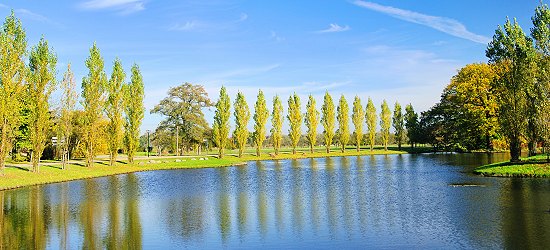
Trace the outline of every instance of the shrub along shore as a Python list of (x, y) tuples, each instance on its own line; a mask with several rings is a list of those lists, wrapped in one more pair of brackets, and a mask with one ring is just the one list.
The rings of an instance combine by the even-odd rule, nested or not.
[(539, 155), (523, 159), (518, 163), (509, 162), (509, 161), (490, 164), (481, 166), (475, 169), (474, 173), (484, 176), (501, 177), (539, 177), (546, 178), (550, 177), (550, 163), (546, 155)]
[(164, 156), (159, 157), (155, 156), (148, 158), (136, 159), (134, 164), (128, 164), (124, 161), (119, 161), (113, 166), (109, 166), (109, 159), (96, 160), (94, 167), (85, 167), (85, 161), (71, 161), (65, 169), (61, 169), (61, 163), (58, 161), (51, 161), (43, 162), (39, 173), (30, 172), (31, 167), (28, 163), (22, 164), (10, 164), (5, 168), (3, 178), (0, 178), (0, 190), (4, 190), (36, 185), (46, 184), (77, 180), (100, 177), (145, 171), (179, 169), (211, 168), (244, 165), (249, 161), (270, 160), (295, 159), (328, 157), (349, 156), (370, 155), (403, 154), (408, 152), (403, 151), (374, 149), (373, 151), (367, 150), (362, 150), (358, 152), (354, 150), (347, 150), (346, 152), (336, 151), (329, 153), (318, 151), (311, 153), (305, 151), (294, 154), (283, 152), (278, 155), (263, 154), (262, 156), (258, 157), (252, 154), (245, 154), (240, 158), (235, 155), (227, 155), (221, 159), (211, 155), (179, 156)]

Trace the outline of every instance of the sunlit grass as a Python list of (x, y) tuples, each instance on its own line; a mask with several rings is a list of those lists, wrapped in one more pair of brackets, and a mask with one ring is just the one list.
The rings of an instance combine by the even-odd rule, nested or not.
[(547, 155), (538, 155), (536, 156), (522, 159), (521, 163), (502, 162), (490, 164), (478, 167), (473, 172), (479, 174), (486, 176), (509, 177), (542, 177), (546, 178), (550, 177), (550, 162), (547, 161)]

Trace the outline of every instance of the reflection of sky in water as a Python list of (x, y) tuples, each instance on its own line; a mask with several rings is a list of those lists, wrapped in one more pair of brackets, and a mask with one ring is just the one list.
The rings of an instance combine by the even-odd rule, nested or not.
[[(468, 174), (474, 167), (488, 161), (487, 154), (428, 154), (323, 158), (253, 162), (240, 167), (159, 171), (148, 172), (19, 189), (0, 193), (4, 203), (2, 218), (2, 246), (27, 248), (40, 245), (49, 248), (114, 247), (152, 248), (164, 246), (171, 248), (267, 247), (320, 248), (427, 248), (495, 248), (527, 246), (536, 248), (550, 245), (550, 216), (544, 213), (550, 203), (550, 179), (519, 179), (485, 178)], [(449, 184), (474, 183), (484, 187), (456, 187)]]

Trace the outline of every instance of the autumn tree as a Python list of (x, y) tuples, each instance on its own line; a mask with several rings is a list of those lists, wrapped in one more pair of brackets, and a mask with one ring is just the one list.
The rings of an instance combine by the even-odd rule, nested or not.
[(301, 125), (302, 117), (300, 103), (300, 97), (295, 93), (289, 97), (288, 102), (288, 113), (287, 117), (290, 123), (289, 136), (291, 141), (293, 154), (297, 153), (296, 152), (296, 148), (298, 144), (301, 134)]
[(128, 163), (132, 164), (134, 161), (134, 157), (138, 147), (139, 147), (140, 127), (144, 116), (145, 109), (143, 101), (144, 99), (144, 86), (142, 74), (138, 65), (134, 64), (131, 69), (131, 75), (130, 82), (123, 86), (124, 102), (124, 111), (125, 115), (124, 122), (124, 143), (127, 153), (128, 159)]
[(247, 126), (250, 118), (250, 111), (247, 103), (244, 96), (241, 92), (238, 92), (234, 105), (235, 129), (233, 133), (233, 137), (237, 143), (238, 151), (238, 156), (242, 157), (243, 152), (247, 142), (249, 134)]
[(404, 116), (406, 131), (407, 129), (407, 136), (412, 149), (413, 148), (415, 147), (415, 143), (419, 142), (418, 141), (417, 137), (418, 137), (419, 126), (418, 115), (414, 110), (412, 104), (408, 104), (405, 109), (405, 118)]
[(321, 121), (323, 125), (324, 131), (323, 130), (324, 141), (327, 153), (330, 153), (330, 149), (334, 137), (335, 129), (335, 109), (334, 104), (332, 98), (326, 90), (324, 97), (322, 108), (322, 114)]
[(26, 35), (21, 23), (12, 11), (6, 18), (0, 30), (0, 120), (0, 168), (3, 173), (6, 158), (11, 149), (13, 140), (15, 136), (15, 132), (18, 128), (20, 123), (20, 115), (21, 105), (25, 88), (25, 81), (26, 68), (24, 60), (27, 46)]
[(94, 163), (94, 159), (97, 153), (96, 143), (102, 132), (100, 125), (105, 99), (105, 90), (107, 86), (107, 78), (104, 69), (104, 61), (95, 42), (90, 49), (90, 54), (85, 63), (89, 71), (87, 76), (83, 78), (81, 87), (83, 99), (81, 103), (84, 109), (83, 133), (83, 145), (85, 153), (86, 162), (86, 166), (93, 167)]
[(273, 106), (271, 124), (272, 122), (271, 137), (275, 153), (275, 155), (278, 155), (280, 147), (281, 147), (282, 139), (282, 127), (284, 118), (283, 115), (283, 106), (280, 98), (276, 95), (273, 99)]
[(398, 146), (398, 150), (401, 150), (402, 143), (404, 135), (404, 117), (402, 111), (401, 105), (397, 102), (396, 101), (394, 108), (392, 122), (395, 132), (395, 141), (397, 142)]
[(49, 107), (49, 99), (56, 86), (56, 81), (55, 79), (57, 58), (52, 49), (48, 46), (48, 42), (42, 37), (38, 44), (31, 49), (29, 66), (28, 89), (28, 94), (30, 102), (30, 136), (32, 147), (32, 166), (33, 172), (39, 172), (39, 162), (45, 147), (48, 131), (52, 125)]
[(310, 145), (310, 153), (314, 153), (314, 147), (316, 143), (317, 137), (317, 128), (319, 121), (319, 112), (316, 108), (316, 102), (313, 96), (310, 93), (308, 100), (308, 102), (306, 106), (306, 110), (304, 122), (305, 122), (307, 128), (307, 132), (306, 136), (308, 141)]
[[(182, 85), (170, 88), (168, 92), (168, 96), (160, 101), (151, 111), (151, 113), (158, 113), (167, 117), (161, 122), (159, 126), (165, 128), (169, 131), (172, 131), (172, 134), (182, 138), (182, 142), (188, 149), (194, 146), (199, 150), (209, 126), (204, 116), (203, 109), (213, 105), (207, 93), (202, 85), (187, 83), (182, 84)], [(174, 134), (178, 130), (180, 134)]]
[(377, 117), (376, 108), (373, 103), (371, 99), (372, 98), (368, 98), (368, 101), (366, 109), (366, 119), (368, 131), (368, 141), (370, 146), (370, 150), (373, 151), (376, 135)]
[(384, 148), (387, 152), (387, 147), (389, 140), (390, 135), (391, 119), (391, 111), (387, 104), (386, 100), (383, 100), (383, 102), (381, 106), (380, 121), (381, 130), (382, 140), (384, 147)]
[(342, 148), (341, 149), (342, 152), (345, 152), (345, 147), (347, 144), (349, 140), (349, 107), (344, 95), (341, 95), (337, 109), (337, 118), (339, 125), (338, 134), (340, 143)]
[(497, 72), (498, 78), (493, 82), (498, 94), (499, 122), (502, 132), (508, 138), (511, 158), (510, 162), (518, 162), (521, 155), (521, 139), (523, 134), (526, 134), (532, 114), (529, 109), (528, 91), (532, 91), (532, 85), (534, 81), (535, 57), (535, 52), (532, 46), (532, 40), (524, 34), (523, 30), (516, 21), (507, 20), (503, 27), (499, 26), (495, 32), (493, 39), (489, 44), (486, 52), (489, 62), (497, 65)]
[(230, 99), (227, 93), (226, 88), (222, 86), (220, 90), (219, 98), (215, 106), (216, 108), (214, 119), (213, 128), (213, 134), (214, 140), (218, 148), (218, 156), (220, 159), (223, 158), (226, 145), (227, 145), (230, 128), (229, 122), (230, 114)]
[(269, 116), (269, 112), (267, 108), (266, 102), (263, 91), (259, 90), (259, 91), (255, 105), (255, 112), (253, 118), (255, 122), (254, 128), (254, 132), (253, 136), (256, 147), (256, 154), (259, 158), (261, 155), (261, 150), (263, 146), (263, 142), (265, 141), (266, 133), (266, 124)]
[(353, 106), (352, 121), (354, 125), (355, 131), (354, 129), (354, 133), (356, 144), (356, 149), (358, 153), (360, 151), (361, 141), (363, 137), (363, 133), (364, 111), (361, 103), (361, 99), (356, 95), (354, 99)]
[(67, 70), (64, 74), (63, 79), (61, 83), (62, 92), (61, 107), (61, 111), (59, 124), (60, 132), (60, 138), (62, 150), (62, 168), (65, 169), (67, 162), (70, 158), (70, 147), (71, 137), (75, 129), (73, 125), (74, 114), (76, 103), (78, 98), (78, 94), (76, 91), (76, 83), (74, 79), (74, 75), (71, 69), (71, 64), (68, 63)]
[(123, 123), (122, 117), (123, 109), (123, 91), (122, 91), (125, 79), (125, 73), (121, 61), (116, 57), (113, 67), (111, 77), (107, 85), (107, 95), (106, 108), (105, 108), (107, 117), (109, 121), (107, 128), (107, 134), (109, 154), (110, 158), (109, 165), (113, 166), (116, 161), (117, 156), (122, 140), (123, 133), (122, 129)]

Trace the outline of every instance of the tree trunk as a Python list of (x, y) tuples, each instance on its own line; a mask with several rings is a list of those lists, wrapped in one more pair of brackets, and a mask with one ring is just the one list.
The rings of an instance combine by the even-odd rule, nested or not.
[(296, 148), (294, 146), (292, 150), (293, 154), (296, 154)]
[(359, 152), (360, 150), (360, 145), (358, 142), (356, 145), (356, 151)]
[(257, 146), (256, 149), (256, 156), (259, 157), (261, 156), (261, 151), (259, 146)]
[(327, 145), (326, 148), (326, 153), (330, 153), (330, 145)]
[(528, 144), (528, 156), (535, 156), (537, 152), (537, 144), (536, 140), (530, 140)]
[(398, 141), (398, 150), (401, 151), (401, 146), (402, 146), (400, 141)]
[(510, 155), (511, 157), (510, 162), (520, 162), (521, 150), (521, 143), (519, 138), (517, 137), (510, 139)]
[(278, 147), (274, 147), (275, 155), (278, 155), (279, 154), (279, 150)]
[(310, 144), (310, 153), (313, 154), (314, 152), (314, 148), (313, 144)]
[(4, 174), (5, 164), (5, 159), (7, 155), (6, 150), (7, 152), (7, 130), (6, 132), (7, 126), (5, 119), (2, 124), (2, 131), (0, 145), (0, 169), (2, 173), (1, 172), (2, 176)]

